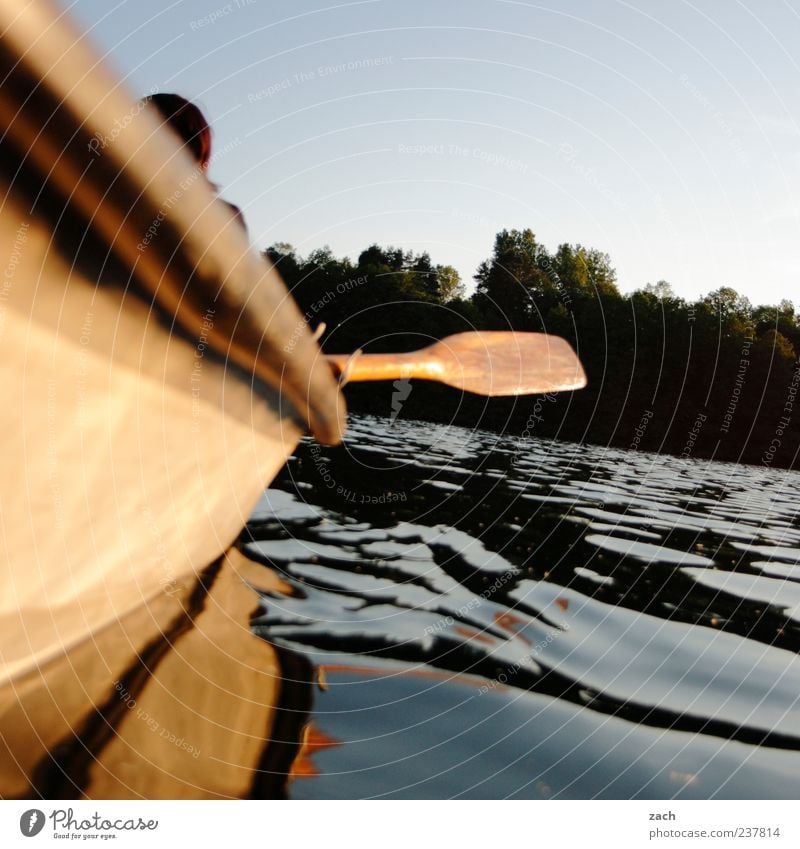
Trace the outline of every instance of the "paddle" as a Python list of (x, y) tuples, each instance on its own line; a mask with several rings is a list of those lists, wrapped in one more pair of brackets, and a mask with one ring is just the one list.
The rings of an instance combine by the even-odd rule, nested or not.
[(337, 376), (346, 373), (344, 382), (418, 378), (438, 381), (459, 389), (486, 396), (537, 394), (578, 389), (586, 386), (586, 377), (580, 361), (568, 343), (563, 338), (541, 333), (479, 331), (452, 335), (418, 351), (401, 354), (328, 355), (327, 359)]

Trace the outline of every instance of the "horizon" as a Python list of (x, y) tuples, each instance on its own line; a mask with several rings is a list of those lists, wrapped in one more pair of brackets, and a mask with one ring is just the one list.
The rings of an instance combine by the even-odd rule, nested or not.
[(789, 106), (800, 72), (787, 47), (800, 33), (800, 17), (793, 9), (710, 2), (702, 11), (683, 3), (662, 9), (656, 2), (592, 4), (584, 0), (567, 0), (558, 11), (511, 0), (461, 3), (456, 24), (447, 5), (364, 0), (321, 9), (309, 3), (204, 0), (191, 5), (119, 2), (109, 9), (97, 0), (62, 3), (137, 97), (155, 90), (176, 91), (198, 102), (213, 124), (217, 157), (210, 172), (223, 197), (242, 207), (256, 248), (287, 241), (303, 256), (327, 244), (335, 255), (354, 257), (372, 243), (429, 253), (434, 263), (454, 266), (471, 292), (476, 267), (491, 254), (496, 231), (530, 228), (550, 251), (564, 241), (608, 252), (623, 294), (665, 279), (687, 301), (728, 285), (756, 305), (792, 300), (800, 267), (792, 247), (800, 209), (794, 197), (800, 178), (800, 127)]

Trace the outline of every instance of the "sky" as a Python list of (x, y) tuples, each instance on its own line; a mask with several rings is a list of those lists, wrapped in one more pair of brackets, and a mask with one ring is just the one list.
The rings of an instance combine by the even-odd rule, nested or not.
[(323, 0), (60, 0), (73, 19), (137, 97), (157, 90), (177, 92), (199, 103), (213, 124), (217, 153), (210, 174), (226, 198), (242, 207), (255, 245), (290, 242), (302, 256), (327, 243), (336, 255), (353, 257), (372, 242), (428, 252), (436, 263), (454, 265), (470, 287), (477, 264), (491, 255), (495, 232), (505, 228), (530, 228), (551, 251), (564, 241), (608, 251), (625, 293), (665, 278), (682, 297), (695, 298), (725, 284), (759, 304), (798, 300), (800, 199), (800, 11), (787, 0), (632, 0), (550, 0), (542, 5), (520, 0), (362, 0), (327, 5)]

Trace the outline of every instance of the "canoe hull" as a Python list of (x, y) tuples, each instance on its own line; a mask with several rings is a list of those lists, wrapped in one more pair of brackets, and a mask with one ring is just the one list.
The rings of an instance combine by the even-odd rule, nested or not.
[(205, 346), (202, 332), (196, 341), (172, 332), (143, 302), (117, 288), (95, 286), (51, 248), (47, 227), (13, 208), (10, 194), (0, 224), (0, 244), (12, 259), (0, 299), (0, 379), (6, 395), (0, 417), (6, 438), (3, 485), (0, 489), (4, 574), (0, 587), (0, 797), (215, 798), (247, 795), (267, 750), (281, 684), (276, 651), (249, 631), (249, 621), (258, 597), (246, 583), (275, 591), (275, 578), (229, 549), (265, 488), (294, 449), (301, 432), (295, 412), (276, 388), (258, 390)]
[(275, 391), (254, 395), (250, 386), (208, 350), (201, 337), (194, 343), (173, 333), (141, 302), (117, 290), (96, 288), (48, 248), (47, 232), (32, 219), (3, 215), (1, 244), (12, 245), (25, 233), (3, 304), (0, 374), (6, 397), (0, 415), (6, 440), (2, 502), (4, 555), (9, 569), (0, 587), (0, 625), (3, 635), (3, 678), (8, 680), (64, 651), (161, 592), (171, 593), (217, 558), (235, 539), (262, 491), (295, 448), (301, 431)]

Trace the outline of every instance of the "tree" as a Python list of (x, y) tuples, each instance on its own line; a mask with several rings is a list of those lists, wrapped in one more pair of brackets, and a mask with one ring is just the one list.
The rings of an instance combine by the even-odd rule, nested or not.
[(785, 298), (776, 306), (761, 305), (753, 309), (752, 318), (756, 334), (761, 335), (772, 329), (780, 333), (788, 339), (796, 350), (800, 350), (800, 327), (793, 303)]
[(578, 244), (577, 249), (578, 259), (585, 267), (591, 286), (598, 295), (608, 295), (619, 298), (620, 294), (616, 283), (616, 272), (612, 265), (608, 254), (593, 248), (587, 249)]
[(756, 344), (757, 351), (774, 362), (789, 367), (791, 366), (795, 358), (795, 349), (790, 340), (785, 336), (779, 332), (773, 329), (769, 329), (766, 333), (758, 337)]
[(752, 314), (752, 307), (748, 299), (737, 292), (732, 287), (722, 287), (711, 292), (702, 299), (704, 303), (711, 307), (724, 320), (730, 317), (737, 318), (750, 318)]
[(530, 325), (534, 310), (534, 298), (546, 292), (553, 292), (555, 286), (550, 276), (540, 267), (542, 250), (530, 228), (522, 231), (514, 230), (503, 230), (496, 235), (492, 260), (482, 263), (475, 276), (477, 283), (475, 302), (481, 311), (495, 324), (516, 329), (525, 329)]
[(296, 255), (294, 247), (290, 244), (286, 242), (277, 242), (267, 248), (264, 252), (264, 256), (277, 268), (290, 291), (297, 282), (299, 278), (299, 265), (302, 260)]
[(306, 266), (315, 266), (324, 268), (330, 264), (335, 264), (337, 261), (333, 254), (331, 249), (327, 244), (321, 248), (315, 249), (310, 253), (305, 262)]
[(722, 338), (728, 339), (734, 336), (754, 337), (755, 333), (755, 326), (753, 320), (753, 309), (749, 300), (730, 287), (723, 287), (711, 292), (702, 299), (699, 306), (704, 306), (716, 317)]
[(654, 284), (649, 283), (644, 286), (643, 292), (656, 298), (660, 301), (673, 301), (678, 299), (671, 284), (667, 281), (663, 279)]
[(454, 300), (460, 300), (464, 298), (466, 294), (466, 289), (456, 269), (449, 265), (436, 265), (437, 293), (438, 298), (441, 303), (447, 303)]
[(436, 271), (427, 252), (422, 253), (416, 256), (410, 252), (406, 257), (409, 274), (406, 288), (413, 296), (425, 299), (438, 300), (438, 284)]

